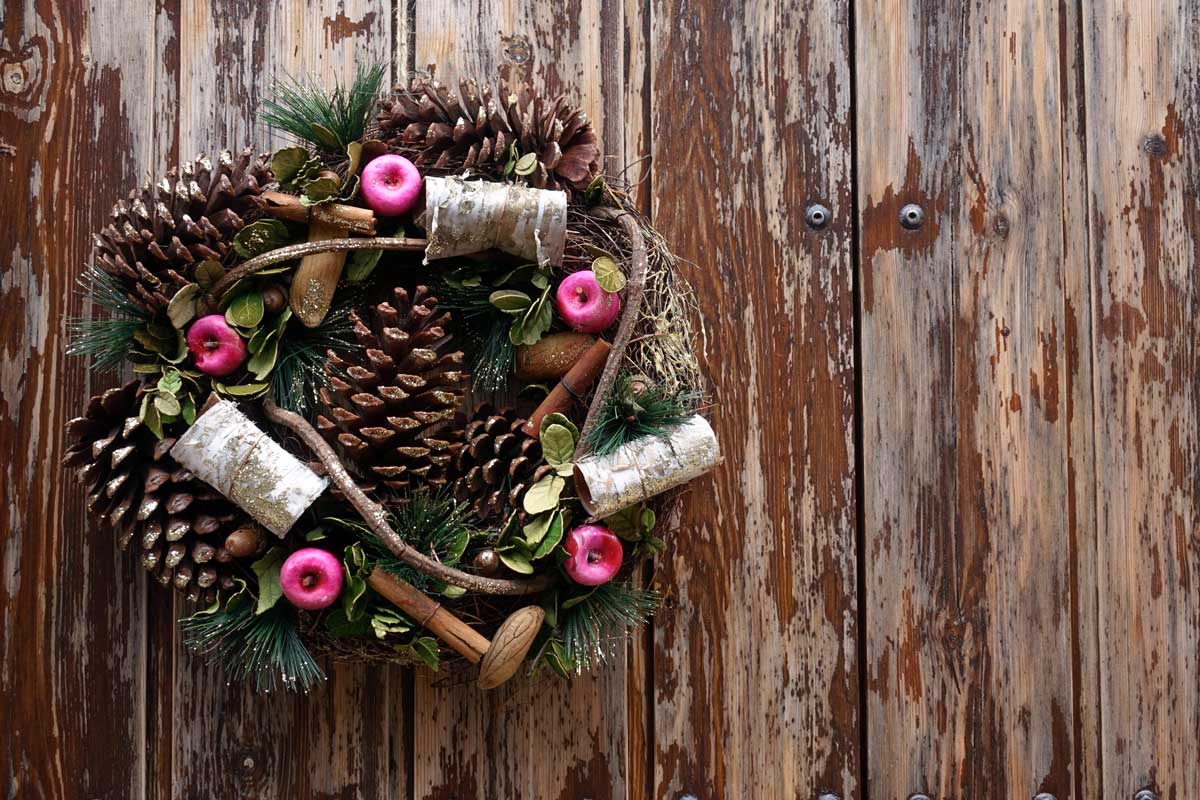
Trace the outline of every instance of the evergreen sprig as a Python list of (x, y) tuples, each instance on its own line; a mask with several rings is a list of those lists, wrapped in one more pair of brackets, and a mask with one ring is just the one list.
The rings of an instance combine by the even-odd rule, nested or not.
[(579, 602), (559, 610), (558, 623), (564, 652), (570, 667), (577, 671), (585, 671), (602, 662), (609, 656), (616, 643), (623, 642), (629, 630), (644, 624), (658, 606), (659, 596), (654, 592), (635, 588), (624, 583), (607, 583), (597, 587)]
[(308, 418), (318, 402), (320, 389), (329, 383), (325, 368), (330, 350), (339, 353), (352, 352), (360, 347), (354, 336), (350, 313), (361, 297), (361, 291), (353, 290), (339, 295), (323, 321), (313, 329), (293, 324), (293, 329), (280, 339), (277, 363), (271, 375), (272, 388), (276, 402), (282, 407)]
[(73, 318), (68, 321), (70, 340), (66, 352), (70, 355), (93, 356), (92, 367), (98, 371), (117, 371), (126, 359), (134, 343), (134, 333), (150, 321), (151, 315), (132, 301), (120, 281), (94, 265), (89, 265), (79, 277), (78, 282), (83, 294), (94, 306), (104, 310), (109, 316), (98, 318)]
[(185, 644), (195, 651), (221, 663), (233, 681), (253, 679), (257, 692), (270, 692), (279, 689), (307, 692), (326, 677), (301, 640), (296, 613), (290, 605), (280, 603), (261, 614), (255, 615), (255, 605), (243, 596), (234, 596), (224, 606), (203, 611), (181, 620)]
[(506, 389), (513, 367), (515, 347), (509, 335), (513, 319), (490, 302), (492, 288), (486, 285), (457, 287), (443, 282), (438, 289), (439, 305), (453, 313), (467, 344), (474, 391), (484, 393), (498, 392)]
[(613, 389), (604, 401), (596, 424), (589, 434), (587, 441), (593, 452), (599, 455), (609, 455), (624, 445), (641, 437), (666, 435), (668, 428), (681, 424), (693, 415), (700, 396), (698, 392), (688, 390), (672, 394), (659, 386), (649, 386), (639, 393), (634, 393), (634, 381), (629, 375), (620, 375), (615, 383)]
[(285, 131), (320, 148), (332, 151), (344, 151), (347, 145), (362, 138), (370, 122), (385, 75), (385, 66), (381, 63), (366, 65), (359, 63), (353, 82), (348, 88), (339, 82), (331, 92), (325, 91), (310, 78), (303, 79), (291, 78), (276, 85), (274, 97), (264, 101), (262, 118), (268, 125)]
[[(459, 562), (471, 536), (471, 530), (467, 524), (468, 509), (447, 492), (433, 493), (427, 490), (418, 490), (398, 499), (397, 503), (389, 504), (389, 524), (407, 544), (449, 566), (453, 566)], [(369, 556), (379, 567), (425, 591), (436, 590), (435, 582), (424, 573), (412, 567), (395, 555), (373, 533), (364, 536)]]

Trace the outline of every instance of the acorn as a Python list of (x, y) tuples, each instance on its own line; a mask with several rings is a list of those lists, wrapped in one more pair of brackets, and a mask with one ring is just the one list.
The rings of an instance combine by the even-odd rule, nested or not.
[(478, 551), (472, 560), (472, 565), (476, 572), (481, 575), (487, 577), (494, 577), (500, 570), (501, 563), (497, 551), (490, 548)]
[(236, 558), (243, 558), (255, 555), (266, 548), (266, 540), (259, 528), (252, 526), (243, 526), (230, 533), (225, 541), (223, 549)]
[(264, 289), (262, 293), (262, 298), (265, 311), (270, 314), (276, 314), (282, 311), (288, 301), (288, 296), (286, 291), (278, 284), (271, 284)]
[(565, 332), (545, 336), (535, 344), (518, 347), (516, 353), (516, 369), (518, 377), (523, 380), (532, 382), (545, 381), (556, 381), (564, 376), (579, 359), (595, 342), (595, 337), (586, 333)]

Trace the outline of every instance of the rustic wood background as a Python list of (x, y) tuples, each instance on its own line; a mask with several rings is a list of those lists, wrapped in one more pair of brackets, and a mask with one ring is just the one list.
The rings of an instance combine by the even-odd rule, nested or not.
[[(6, 798), (753, 798), (1033, 798), (1200, 797), (1200, 272), (1200, 12), (1191, 0), (970, 0), (682, 0), (466, 1), (6, 0), (0, 23), (0, 503), (5, 510), (0, 548), (0, 774)], [(549, 89), (569, 88), (600, 124), (612, 168), (652, 156), (639, 200), (689, 263), (704, 311), (703, 357), (714, 379), (725, 468), (697, 486), (673, 548), (653, 579), (671, 598), (655, 626), (606, 672), (565, 686), (520, 684), (485, 696), (397, 669), (338, 666), (316, 697), (255, 697), (183, 652), (172, 620), (182, 612), (85, 520), (81, 492), (59, 471), (63, 423), (99, 385), (63, 353), (66, 318), (81, 308), (72, 286), (111, 202), (149, 173), (208, 148), (277, 142), (255, 119), (261, 97), (276, 76), (314, 71), (327, 81), (364, 57), (390, 59), (395, 76), (436, 61), (440, 76), (487, 75), (506, 62)], [(811, 231), (804, 210), (818, 200), (833, 210), (829, 226)], [(902, 229), (898, 209), (913, 202), (926, 210), (920, 231)]]

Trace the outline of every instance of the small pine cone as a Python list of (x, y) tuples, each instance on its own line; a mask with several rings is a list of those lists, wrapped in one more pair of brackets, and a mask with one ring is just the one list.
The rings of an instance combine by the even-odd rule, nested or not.
[(351, 317), (361, 350), (346, 356), (329, 352), (326, 370), (330, 384), (320, 392), (324, 409), (317, 419), (317, 427), (331, 444), (338, 446), (360, 473), (395, 490), (424, 485), (436, 487), (446, 484), (456, 444), (445, 432), (462, 402), (470, 376), (462, 370), (464, 353), (452, 350), (444, 326), (450, 316), (437, 310), (437, 300), (421, 285), (412, 296), (402, 287), (394, 289), (394, 303), (383, 302), (370, 308), (367, 321), (356, 312)]
[(487, 86), (481, 88), (473, 81), (460, 81), (458, 97), (438, 81), (417, 77), (410, 87), (381, 102), (378, 124), (380, 138), (394, 148), (409, 154), (418, 165), (426, 165), (428, 171), (456, 172), (465, 168), (493, 178), (502, 178), (513, 141), (522, 155), (532, 153), (537, 157), (536, 170), (526, 178), (536, 188), (583, 190), (600, 172), (598, 137), (585, 113), (560, 95), (550, 102), (526, 90), (514, 95), (502, 83), (498, 101)]
[(139, 420), (140, 384), (135, 380), (118, 389), (111, 389), (91, 399), (84, 416), (67, 422), (67, 434), (73, 441), (64, 458), (64, 465), (77, 469), (88, 490), (88, 507), (101, 523), (114, 531), (123, 550), (136, 539), (140, 547), (142, 565), (165, 586), (172, 585), (193, 600), (211, 604), (219, 590), (233, 588), (232, 555), (223, 548), (225, 537), (245, 521), (238, 509), (217, 492), (174, 461), (169, 452), (176, 439), (159, 439)]
[(132, 302), (153, 314), (165, 308), (177, 289), (195, 279), (195, 268), (206, 260), (223, 261), (230, 252), (234, 236), (257, 216), (262, 205), (261, 193), (274, 179), (269, 167), (267, 154), (255, 156), (249, 147), (238, 156), (223, 150), (215, 164), (205, 154), (168, 172), (157, 184), (146, 183), (112, 208), (110, 224), (94, 237), (96, 266), (119, 280), (126, 288)]
[(520, 431), (526, 421), (507, 409), (497, 411), (488, 406), (481, 406), (462, 430), (462, 445), (455, 457), (455, 473), (460, 476), (453, 484), (454, 497), (460, 502), (469, 504), (474, 514), (482, 521), (491, 521), (503, 517), (510, 511), (517, 511), (520, 517), (524, 517), (521, 505), (524, 494), (530, 486), (552, 471), (553, 467), (544, 463), (540, 441)]

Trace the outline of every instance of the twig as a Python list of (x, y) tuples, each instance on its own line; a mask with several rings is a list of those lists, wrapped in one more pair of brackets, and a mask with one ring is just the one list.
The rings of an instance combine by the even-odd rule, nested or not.
[(214, 284), (205, 297), (210, 307), (216, 307), (225, 291), (241, 279), (281, 262), (319, 253), (367, 250), (423, 251), (427, 243), (425, 239), (394, 237), (373, 237), (369, 238), (344, 238), (300, 243), (275, 249), (248, 260), (228, 272)]
[(371, 500), (359, 489), (329, 445), (304, 418), (293, 412), (281, 408), (268, 398), (263, 403), (263, 409), (269, 419), (291, 430), (310, 448), (323, 464), (328, 475), (359, 513), (372, 532), (398, 557), (414, 568), (433, 578), (477, 593), (497, 595), (526, 595), (541, 592), (554, 582), (553, 576), (545, 575), (526, 580), (516, 580), (489, 578), (460, 571), (434, 560), (406, 543), (387, 522), (384, 508)]
[(602, 206), (591, 213), (615, 218), (620, 222), (631, 242), (631, 269), (625, 292), (625, 307), (615, 336), (612, 342), (612, 352), (596, 386), (594, 397), (583, 427), (574, 459), (579, 460), (588, 450), (586, 443), (592, 430), (598, 422), (599, 414), (619, 372), (623, 355), (637, 321), (644, 293), (644, 283), (647, 263), (645, 243), (636, 220), (630, 213)]

